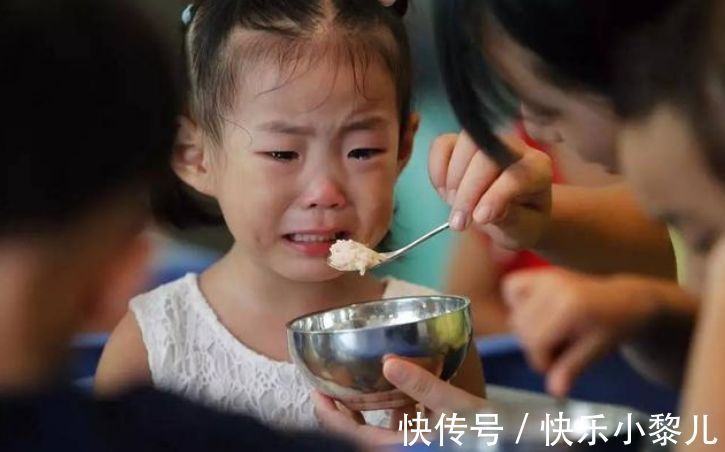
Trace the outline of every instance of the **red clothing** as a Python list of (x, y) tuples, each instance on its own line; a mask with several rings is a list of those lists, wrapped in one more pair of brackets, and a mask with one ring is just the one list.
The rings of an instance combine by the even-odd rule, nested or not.
[(551, 264), (534, 253), (530, 251), (521, 251), (516, 253), (512, 260), (502, 264), (500, 270), (500, 275), (502, 276), (519, 270), (541, 268), (549, 267)]

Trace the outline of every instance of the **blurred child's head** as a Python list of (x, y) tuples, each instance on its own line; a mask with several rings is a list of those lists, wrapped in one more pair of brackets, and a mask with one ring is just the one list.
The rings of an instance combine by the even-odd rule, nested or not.
[(454, 108), (463, 124), (474, 136), (478, 144), (506, 159), (506, 151), (489, 131), (522, 120), (528, 134), (539, 142), (577, 152), (588, 160), (599, 162), (610, 168), (615, 168), (615, 142), (619, 122), (612, 105), (612, 91), (614, 68), (613, 56), (619, 40), (631, 30), (651, 20), (670, 0), (536, 0), (453, 0), (440, 3), (438, 35), (443, 58), (443, 73)]
[[(189, 70), (189, 114), (182, 118), (172, 166), (177, 176), (195, 191), (216, 199), (237, 248), (251, 264), (292, 280), (321, 282), (340, 275), (325, 264), (330, 245), (337, 239), (348, 237), (375, 247), (391, 227), (394, 185), (410, 155), (417, 121), (411, 114), (411, 64), (409, 47), (400, 11), (385, 7), (375, 0), (223, 0), (197, 2), (186, 33), (186, 52)], [(178, 225), (188, 222), (191, 205), (161, 203), (168, 218)], [(177, 188), (170, 192), (179, 200), (191, 198)]]
[[(140, 14), (119, 2), (95, 0), (6, 0), (0, 3), (0, 53), (4, 65), (0, 73), (5, 115), (0, 123), (3, 179), (0, 198), (0, 342), (25, 348), (23, 367), (51, 366), (64, 355), (60, 353), (74, 329), (111, 297), (127, 297), (143, 271), (144, 247), (136, 241), (146, 219), (148, 203), (144, 196), (150, 178), (159, 173), (169, 159), (173, 141), (177, 99), (165, 48)], [(4, 356), (2, 366), (14, 365), (11, 357)]]
[(725, 120), (725, 3), (713, 0), (683, 0), (659, 23), (644, 30), (623, 48), (621, 56), (621, 74), (617, 96), (617, 109), (626, 121), (620, 140), (619, 153), (621, 165), (645, 206), (651, 213), (679, 229), (691, 250), (704, 256), (725, 231)]

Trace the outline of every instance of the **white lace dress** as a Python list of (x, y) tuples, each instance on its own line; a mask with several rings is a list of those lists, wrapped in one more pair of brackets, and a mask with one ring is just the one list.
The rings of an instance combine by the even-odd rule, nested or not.
[[(189, 274), (182, 278), (134, 298), (129, 305), (139, 325), (147, 352), (152, 379), (155, 386), (223, 410), (247, 413), (272, 426), (288, 429), (310, 429), (318, 426), (310, 396), (311, 387), (293, 364), (270, 359), (248, 348), (234, 337), (221, 323), (199, 289), (197, 275)], [(431, 289), (390, 278), (386, 280), (385, 298), (415, 295), (437, 294)], [(387, 421), (386, 412), (366, 412), (366, 418), (371, 424), (382, 425)]]

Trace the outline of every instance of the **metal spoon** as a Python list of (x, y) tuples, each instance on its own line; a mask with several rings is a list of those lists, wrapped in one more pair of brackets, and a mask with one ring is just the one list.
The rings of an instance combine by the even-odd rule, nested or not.
[[(370, 270), (387, 263), (400, 257), (405, 254), (413, 248), (450, 227), (448, 222), (427, 233), (405, 246), (392, 252), (378, 253), (372, 250), (366, 249), (370, 257), (369, 261), (370, 263), (363, 269), (356, 267), (334, 265), (329, 258), (327, 263), (332, 267), (340, 271), (360, 271), (362, 274), (365, 271)], [(363, 248), (365, 246), (361, 244), (356, 244)]]

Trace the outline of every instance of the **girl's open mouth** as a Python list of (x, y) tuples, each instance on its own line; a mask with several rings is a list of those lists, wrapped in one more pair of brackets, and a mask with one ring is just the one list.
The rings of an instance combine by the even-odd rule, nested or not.
[(350, 233), (346, 231), (341, 231), (337, 232), (306, 232), (292, 233), (283, 235), (283, 239), (294, 249), (309, 257), (321, 257), (325, 258), (329, 255), (331, 246), (338, 240), (343, 240), (350, 237)]

